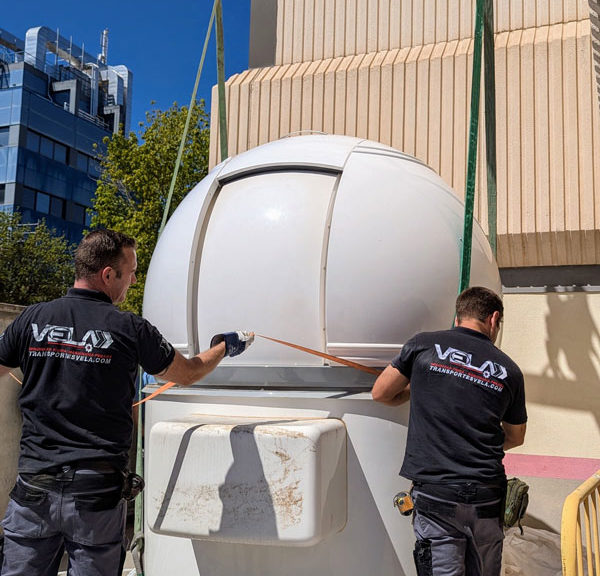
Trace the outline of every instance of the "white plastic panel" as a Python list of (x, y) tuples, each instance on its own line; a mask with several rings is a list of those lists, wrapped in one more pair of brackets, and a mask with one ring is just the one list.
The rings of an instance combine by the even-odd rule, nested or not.
[(307, 135), (299, 137), (291, 137), (268, 143), (238, 155), (230, 160), (221, 173), (221, 178), (250, 169), (270, 167), (295, 165), (305, 167), (326, 167), (341, 170), (344, 165), (349, 154), (360, 140), (355, 138), (343, 136), (337, 136), (333, 138), (316, 135)]
[[(205, 243), (202, 251), (198, 284), (198, 326), (200, 348), (207, 348), (212, 335), (219, 332), (244, 329), (318, 349), (324, 348), (322, 286), (322, 259), (328, 209), (336, 176), (306, 172), (273, 172), (258, 174), (226, 184), (219, 193), (209, 220)], [(239, 358), (224, 359), (223, 364), (236, 363), (247, 365), (322, 365), (320, 358), (260, 339)]]
[[(330, 353), (353, 357), (367, 363), (386, 363), (408, 338), (418, 331), (450, 328), (458, 285), (463, 208), (452, 192), (433, 171), (417, 162), (374, 150), (369, 153), (352, 153), (344, 170), (337, 194), (332, 220), (327, 267), (326, 300), (328, 349)], [(489, 267), (476, 277), (480, 283), (499, 290), (497, 269)], [(474, 252), (481, 251), (481, 245), (474, 242)]]
[(304, 546), (313, 545), (343, 529), (347, 518), (347, 486), (346, 431), (341, 419), (280, 420), (269, 417), (263, 419), (234, 416), (196, 415), (177, 421), (158, 422), (151, 428), (149, 446), (148, 526), (156, 533), (181, 537), (235, 543), (267, 544), (283, 546)]
[(222, 165), (219, 165), (191, 190), (170, 218), (155, 248), (149, 268), (145, 285), (143, 314), (146, 318), (158, 327), (167, 340), (184, 350), (189, 346), (186, 320), (188, 303), (188, 278), (192, 253), (195, 249), (192, 244), (204, 200)]

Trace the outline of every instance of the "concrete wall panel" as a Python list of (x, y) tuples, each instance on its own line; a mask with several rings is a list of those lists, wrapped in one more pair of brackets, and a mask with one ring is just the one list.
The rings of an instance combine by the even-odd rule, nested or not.
[[(377, 51), (470, 38), (473, 32), (476, 0), (278, 0), (278, 26), (276, 60), (276, 65)], [(494, 11), (496, 18), (496, 32), (513, 31), (525, 28), (545, 26), (589, 18), (588, 0), (571, 0), (564, 2), (557, 0), (519, 0), (501, 1), (495, 0)]]
[[(412, 33), (419, 29), (422, 39), (445, 28), (448, 36), (461, 36), (464, 27), (472, 23), (467, 0), (454, 0), (445, 10), (437, 3), (357, 2), (339, 6), (335, 0), (322, 0), (321, 4), (306, 1), (285, 3), (289, 18), (315, 22), (322, 16), (331, 20), (325, 29), (323, 54), (341, 55), (245, 72), (228, 80), (230, 155), (298, 131), (320, 131), (374, 139), (414, 155), (433, 167), (461, 196), (465, 189), (473, 47), (471, 38), (380, 50), (386, 39), (403, 44), (404, 30), (381, 24), (387, 13), (409, 21)], [(599, 195), (599, 109), (596, 105), (589, 12), (581, 10), (581, 2), (542, 5), (513, 1), (503, 6), (496, 25), (510, 30), (496, 34), (496, 60), (498, 261), (501, 266), (536, 266), (598, 263), (600, 203)], [(476, 218), (487, 227), (486, 180), (482, 101), (481, 105), (476, 204)], [(357, 29), (352, 44), (364, 50), (353, 56), (343, 56), (336, 39), (343, 35), (346, 48), (349, 44), (349, 23)], [(214, 129), (211, 142), (211, 167), (219, 160), (218, 135)], [(583, 12), (588, 17), (533, 28), (517, 26), (577, 17)], [(369, 44), (373, 25), (379, 30), (375, 43)], [(465, 8), (457, 20), (452, 4)], [(419, 28), (439, 20), (445, 24), (431, 28)], [(302, 45), (306, 48), (307, 33), (304, 29)]]

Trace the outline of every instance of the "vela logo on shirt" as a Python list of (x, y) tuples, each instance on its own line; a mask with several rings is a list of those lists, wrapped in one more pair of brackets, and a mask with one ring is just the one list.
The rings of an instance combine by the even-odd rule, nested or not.
[(37, 324), (31, 323), (33, 338), (38, 342), (56, 343), (85, 349), (86, 352), (91, 352), (93, 348), (106, 349), (110, 347), (113, 342), (112, 336), (109, 332), (101, 330), (88, 330), (80, 341), (74, 338), (74, 328), (47, 324), (44, 328), (40, 330)]
[(439, 345), (435, 343), (435, 349), (440, 360), (448, 360), (451, 364), (459, 365), (482, 374), (486, 378), (495, 377), (493, 378), (505, 379), (507, 376), (507, 371), (505, 367), (490, 360), (486, 360), (481, 366), (474, 366), (472, 363), (472, 354), (450, 347), (443, 352)]

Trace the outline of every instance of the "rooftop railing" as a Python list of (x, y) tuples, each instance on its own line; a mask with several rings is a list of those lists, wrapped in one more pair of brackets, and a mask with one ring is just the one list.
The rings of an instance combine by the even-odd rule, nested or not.
[(569, 495), (566, 499), (563, 507), (561, 523), (561, 551), (563, 576), (600, 576), (599, 523), (600, 485), (600, 469)]

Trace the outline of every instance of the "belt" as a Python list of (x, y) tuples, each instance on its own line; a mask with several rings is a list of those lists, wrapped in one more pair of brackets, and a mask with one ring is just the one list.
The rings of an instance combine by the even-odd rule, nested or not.
[(79, 488), (97, 488), (122, 485), (124, 478), (124, 473), (119, 470), (114, 466), (106, 462), (78, 462), (65, 465), (52, 467), (36, 473), (20, 473), (20, 476), (27, 482), (38, 487), (48, 489), (53, 489), (65, 484), (75, 485)]
[(506, 484), (485, 484), (473, 482), (460, 483), (438, 484), (414, 482), (413, 486), (418, 491), (431, 496), (458, 503), (473, 504), (483, 503), (504, 498), (506, 490)]
[(51, 475), (59, 479), (69, 480), (76, 474), (93, 472), (102, 474), (125, 473), (121, 469), (110, 461), (98, 460), (87, 460), (83, 461), (77, 461), (66, 464), (49, 467), (34, 473), (27, 474), (38, 474)]

